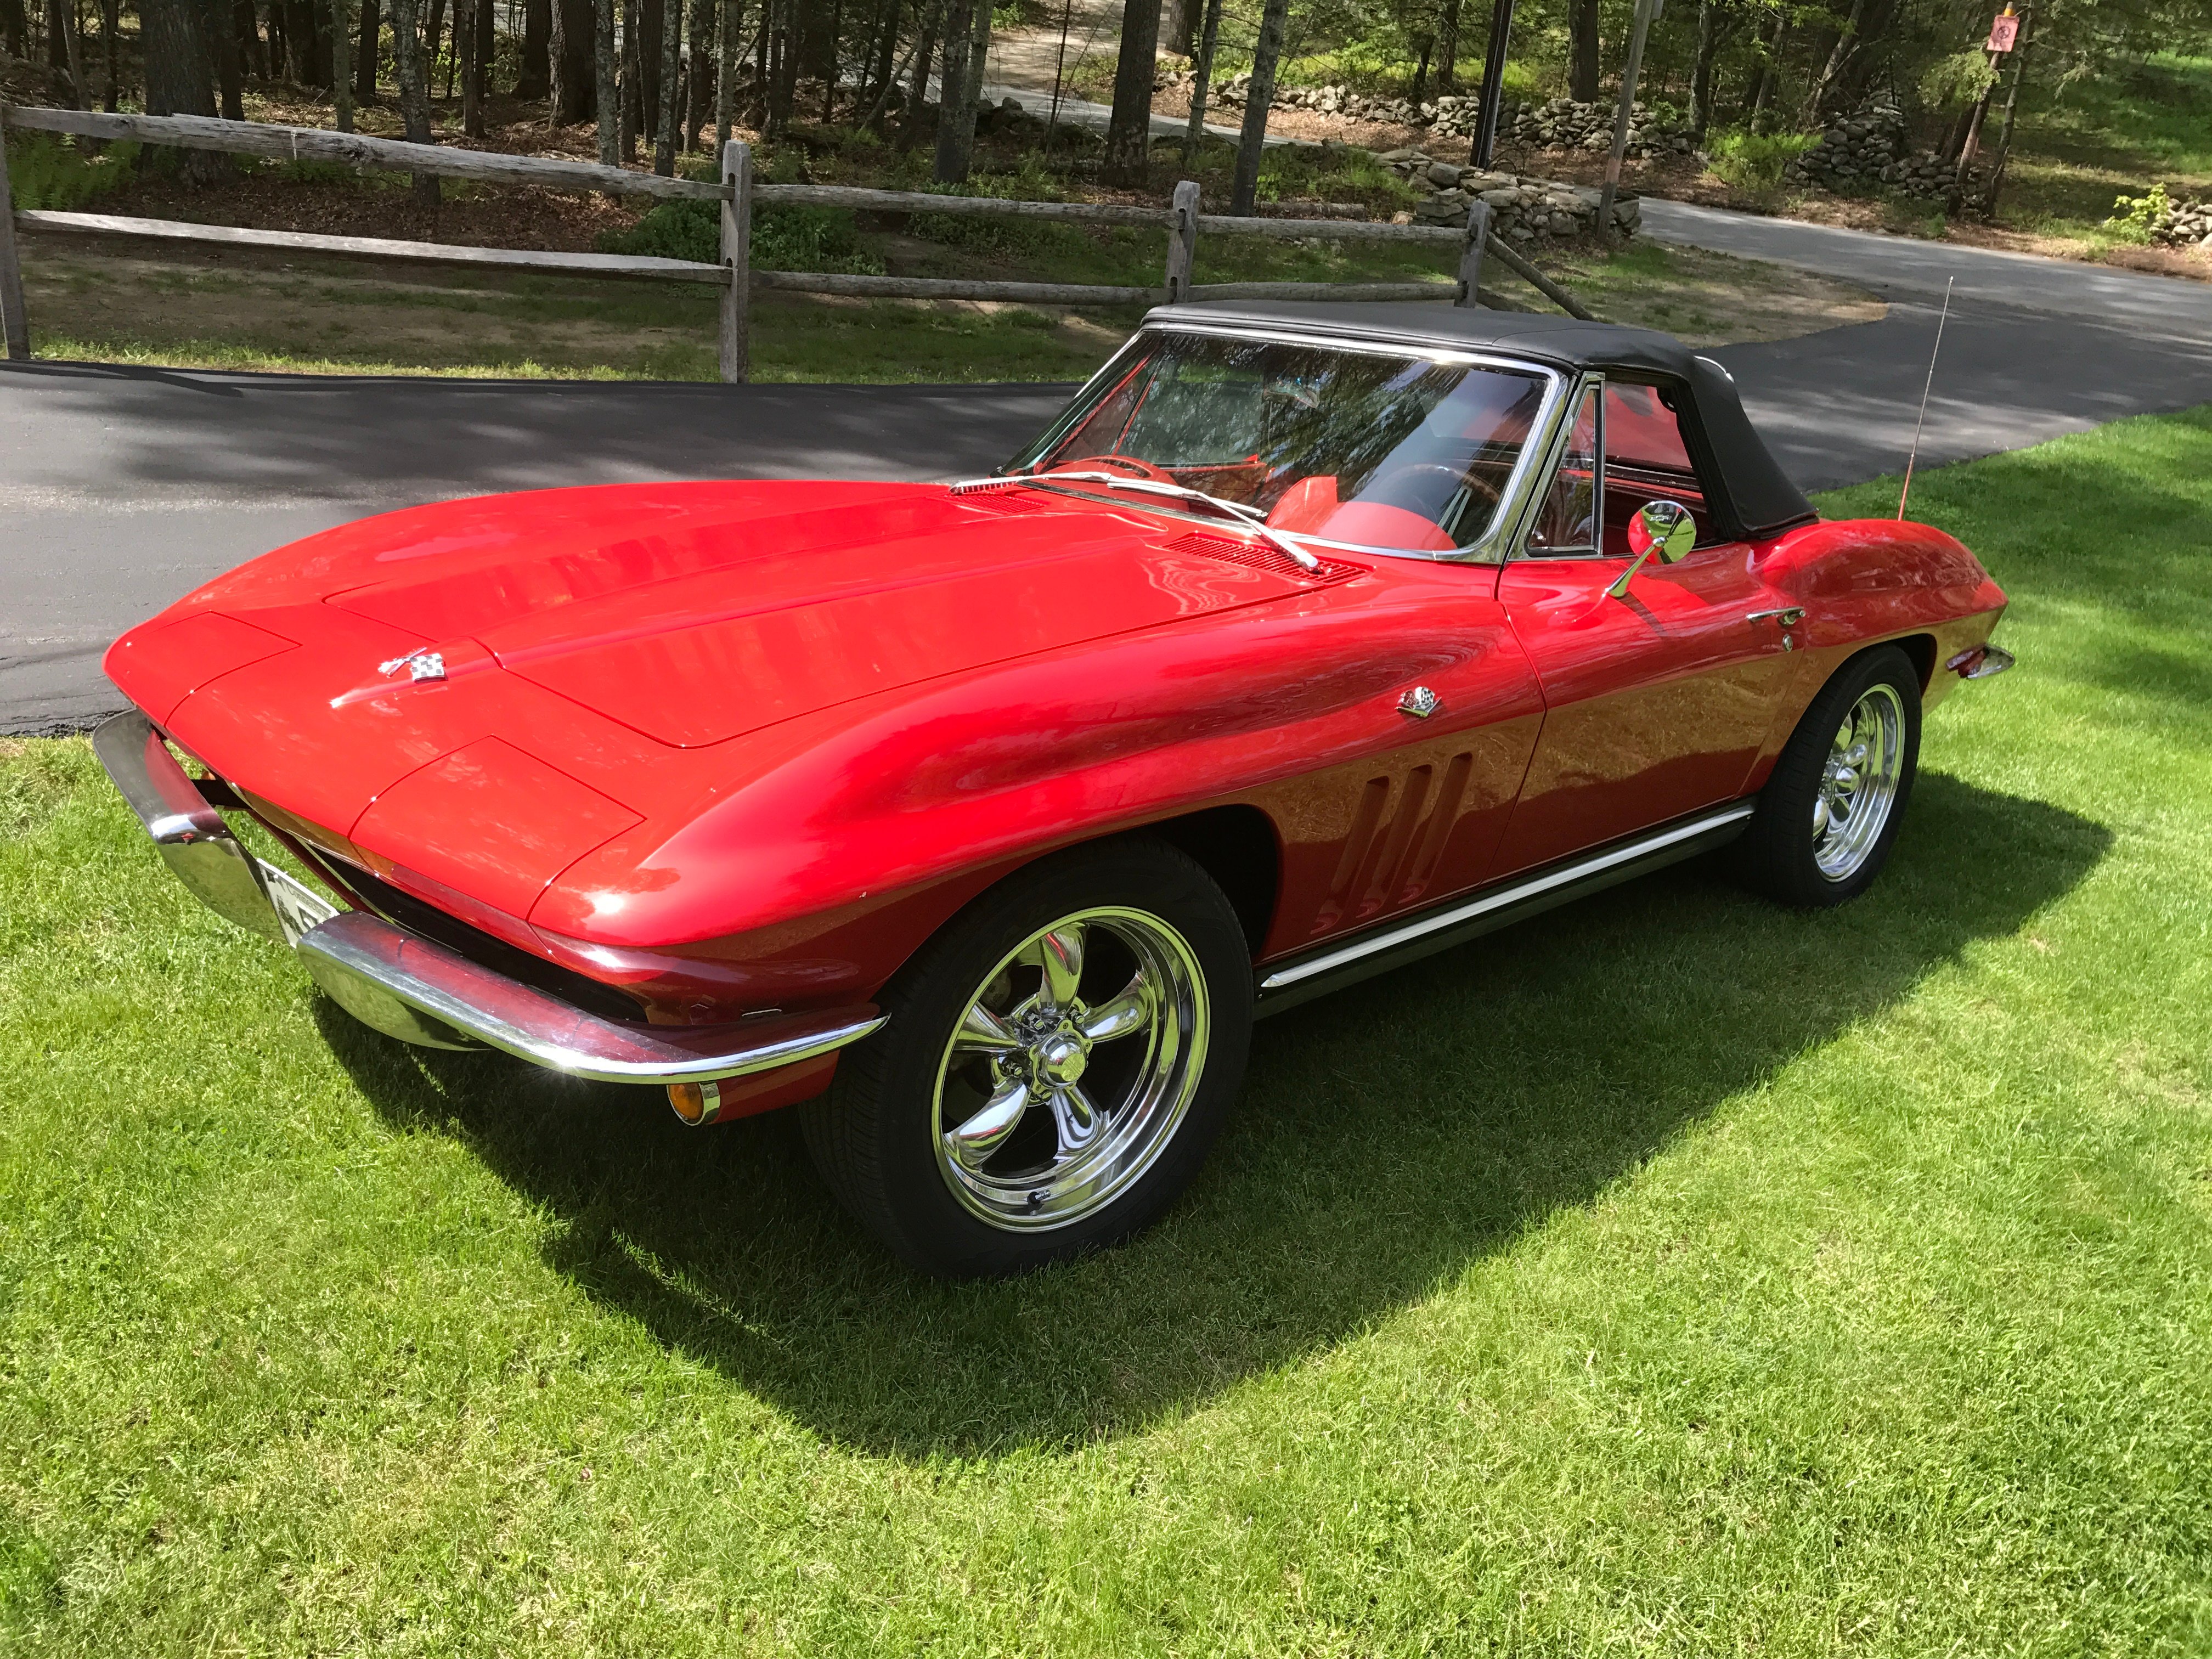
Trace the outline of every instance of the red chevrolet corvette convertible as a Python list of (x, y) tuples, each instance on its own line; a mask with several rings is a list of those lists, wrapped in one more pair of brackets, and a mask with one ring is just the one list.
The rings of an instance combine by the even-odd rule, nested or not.
[[(856, 1215), (912, 1264), (955, 1275), (1015, 1271), (1113, 1241), (1158, 1216), (1194, 1175), (1237, 1094), (1255, 1019), (1729, 841), (1742, 880), (1796, 907), (1844, 902), (1883, 867), (1911, 788), (1923, 708), (2011, 661), (1989, 641), (2007, 600), (1970, 551), (1940, 530), (1904, 521), (1821, 522), (1760, 444), (1723, 368), (1660, 334), (1600, 325), (1419, 305), (1161, 308), (1036, 441), (992, 477), (948, 483), (717, 483), (586, 488), (452, 501), (369, 519), (283, 548), (207, 585), (116, 642), (105, 666), (134, 707), (99, 730), (98, 753), (175, 872), (222, 915), (289, 945), (325, 993), (365, 1024), (410, 1044), (493, 1048), (580, 1077), (647, 1086), (702, 1125), (797, 1103), (824, 1176)], [(251, 855), (225, 814), (258, 819), (318, 884)]]

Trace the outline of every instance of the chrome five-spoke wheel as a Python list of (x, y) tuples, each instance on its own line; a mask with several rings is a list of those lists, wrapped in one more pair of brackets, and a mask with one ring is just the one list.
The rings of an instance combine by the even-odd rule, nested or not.
[(1066, 1260), (1130, 1236), (1158, 1217), (1194, 1176), (1240, 1084), (1252, 1018), (1251, 943), (1237, 911), (1209, 871), (1177, 846), (1135, 836), (1063, 850), (1017, 871), (972, 901), (878, 994), (885, 1025), (842, 1053), (832, 1088), (802, 1118), (818, 1167), (850, 1210), (908, 1261), (929, 1272), (956, 1276), (1012, 1273)]
[(1904, 767), (1905, 715), (1902, 700), (1894, 686), (1885, 683), (1869, 687), (1856, 701), (1836, 732), (1814, 801), (1811, 828), (1814, 862), (1821, 875), (1832, 881), (1846, 881), (1857, 873), (1880, 841), (1892, 813)]
[(1884, 644), (1860, 653), (1843, 664), (1815, 695), (1777, 758), (1732, 863), (1741, 879), (1784, 902), (1806, 908), (1826, 908), (1853, 900), (1879, 876), (1899, 831), (1916, 772), (1921, 716), (1921, 672), (1911, 656), (1896, 644)]
[(1168, 921), (1139, 908), (1106, 906), (1076, 911), (1034, 933), (999, 961), (975, 990), (945, 1048), (935, 1082), (933, 1124), (939, 1167), (956, 1198), (969, 1212), (994, 1227), (1019, 1230), (1063, 1227), (1099, 1211), (1145, 1172), (1181, 1125), (1204, 1071), (1210, 1018), (1205, 980), (1191, 946)]

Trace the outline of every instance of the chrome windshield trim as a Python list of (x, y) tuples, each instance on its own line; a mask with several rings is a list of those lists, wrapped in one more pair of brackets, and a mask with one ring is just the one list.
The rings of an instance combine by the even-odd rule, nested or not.
[(628, 1025), (591, 1014), (366, 912), (349, 910), (307, 931), (297, 946), (304, 964), (316, 981), (356, 1018), (408, 1041), (436, 1042), (434, 1036), (408, 1035), (410, 1010), (464, 1037), (556, 1072), (594, 1081), (643, 1085), (711, 1081), (749, 1075), (817, 1057), (870, 1035), (886, 1022), (874, 1005), (862, 1005), (821, 1012), (771, 1016), (712, 1027)]
[[(998, 477), (1012, 477), (1013, 465), (1046, 453), (1070, 431), (1101, 384), (1111, 384), (1155, 335), (1177, 333), (1340, 349), (1365, 355), (1426, 361), (1449, 366), (1488, 368), (1542, 378), (1547, 390), (1531, 432), (1544, 434), (1544, 445), (1524, 441), (1487, 530), (1475, 542), (1448, 552), (1348, 544), (1290, 532), (1300, 544), (1353, 553), (1434, 563), (1500, 564), (1513, 542), (1503, 527), (1528, 517), (1534, 506), (1531, 477), (1540, 476), (1532, 469), (1531, 452), (1551, 444), (1568, 386), (1577, 378), (1547, 362), (1497, 352), (1462, 350), (1409, 340), (1392, 341), (1350, 334), (1173, 319), (1146, 322), (1082, 387), (1047, 430), (1023, 449)], [(1194, 523), (1223, 522), (1177, 513)]]
[(1279, 969), (1262, 978), (1261, 992), (1278, 990), (1547, 893), (1567, 886), (1750, 817), (1756, 807), (1752, 801), (1739, 801), (1676, 823), (1662, 831), (1550, 869), (1538, 876), (1498, 888)]

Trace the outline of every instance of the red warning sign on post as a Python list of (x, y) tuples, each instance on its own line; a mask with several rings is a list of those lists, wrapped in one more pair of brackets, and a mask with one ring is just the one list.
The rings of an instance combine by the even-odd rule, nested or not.
[(2008, 10), (1994, 18), (1990, 33), (1984, 49), (1996, 53), (2008, 52), (2014, 50), (2021, 26), (2021, 19)]

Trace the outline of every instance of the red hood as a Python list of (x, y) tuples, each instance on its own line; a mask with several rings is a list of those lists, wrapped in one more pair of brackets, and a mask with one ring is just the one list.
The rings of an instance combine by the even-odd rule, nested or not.
[[(570, 862), (633, 825), (674, 828), (704, 799), (742, 784), (763, 728), (942, 677), (1304, 591), (1297, 578), (1175, 546), (1189, 531), (1137, 511), (1024, 491), (954, 499), (940, 486), (777, 483), (604, 487), (483, 498), (420, 507), (362, 521), (283, 548), (218, 579), (116, 642), (105, 666), (121, 690), (216, 769), (285, 811), (518, 917)], [(447, 677), (417, 683), (380, 666), (421, 649), (440, 653)]]

